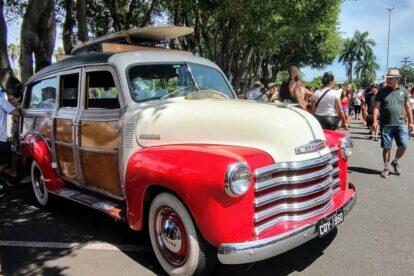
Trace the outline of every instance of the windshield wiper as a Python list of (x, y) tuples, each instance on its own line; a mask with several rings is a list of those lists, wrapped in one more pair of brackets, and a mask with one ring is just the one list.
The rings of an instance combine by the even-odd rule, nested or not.
[[(166, 99), (183, 91), (189, 88), (190, 87), (186, 87), (179, 89), (165, 95), (159, 98), (162, 99), (160, 100)], [(187, 93), (189, 93), (188, 91)]]

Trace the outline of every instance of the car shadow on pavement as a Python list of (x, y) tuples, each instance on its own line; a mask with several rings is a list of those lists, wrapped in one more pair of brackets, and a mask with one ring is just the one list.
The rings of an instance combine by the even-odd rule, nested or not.
[[(149, 243), (144, 233), (132, 231), (125, 223), (118, 222), (96, 211), (73, 203), (63, 199), (51, 197), (47, 207), (41, 208), (36, 204), (30, 185), (19, 185), (8, 189), (5, 196), (0, 199), (0, 242), (4, 243), (0, 245), (0, 275), (67, 275), (68, 266), (62, 265), (56, 265), (58, 259), (70, 256), (75, 257), (78, 249), (82, 248), (88, 242), (108, 243), (114, 245), (134, 245), (146, 247)], [(156, 274), (160, 274), (162, 270), (157, 263), (155, 255), (151, 252), (131, 252), (126, 255), (134, 255), (133, 259)], [(17, 241), (23, 243), (49, 243), (80, 244), (73, 247), (57, 248), (53, 246), (47, 247), (4, 245), (8, 241)]]
[(354, 172), (365, 174), (374, 174), (378, 175), (381, 174), (381, 171), (373, 169), (362, 167), (355, 167), (351, 166), (347, 168), (349, 171)]
[(294, 249), (275, 257), (255, 263), (242, 265), (220, 265), (214, 275), (270, 275), (286, 275), (295, 272), (300, 272), (304, 270), (324, 254), (324, 250), (330, 245), (337, 235), (337, 229), (334, 229), (333, 231), (323, 238), (316, 238)]

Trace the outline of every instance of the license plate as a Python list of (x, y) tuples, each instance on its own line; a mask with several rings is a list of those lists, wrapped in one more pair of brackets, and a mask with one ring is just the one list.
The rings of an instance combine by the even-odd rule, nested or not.
[(316, 230), (318, 233), (319, 237), (322, 237), (326, 235), (336, 228), (339, 224), (343, 222), (344, 218), (343, 212), (342, 208), (334, 213), (327, 217), (322, 219), (318, 222), (316, 226)]

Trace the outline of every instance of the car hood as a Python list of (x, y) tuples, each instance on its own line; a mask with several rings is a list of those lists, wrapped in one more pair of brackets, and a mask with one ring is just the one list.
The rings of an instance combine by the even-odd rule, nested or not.
[(327, 148), (319, 151), (303, 154), (296, 154), (295, 149), (316, 140), (326, 140), (322, 129), (316, 119), (307, 112), (295, 107), (281, 104), (261, 103), (243, 100), (217, 99), (203, 99), (191, 100), (180, 97), (155, 102), (147, 105), (136, 114), (136, 135), (138, 144), (142, 147), (149, 147), (176, 144), (206, 144), (239, 146), (260, 149), (271, 155), (275, 162), (284, 161), (298, 161), (318, 157), (329, 152)]

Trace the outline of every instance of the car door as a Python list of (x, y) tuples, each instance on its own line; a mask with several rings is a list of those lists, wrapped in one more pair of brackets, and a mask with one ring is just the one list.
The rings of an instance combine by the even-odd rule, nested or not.
[(94, 66), (85, 68), (83, 73), (84, 79), (82, 86), (82, 100), (79, 117), (77, 121), (79, 166), (81, 170), (83, 185), (87, 188), (117, 198), (121, 198), (123, 193), (121, 188), (119, 158), (121, 143), (121, 130), (120, 120), (123, 113), (123, 100), (121, 94), (120, 87), (115, 70), (109, 66)]
[(75, 133), (77, 125), (76, 126), (76, 121), (78, 113), (81, 77), (81, 69), (66, 72), (59, 76), (59, 82), (58, 105), (54, 118), (54, 140), (55, 158), (57, 162), (59, 172), (61, 177), (65, 180), (78, 185), (82, 187), (81, 178), (82, 180), (81, 173), (77, 167), (78, 163), (76, 153), (76, 140)]

